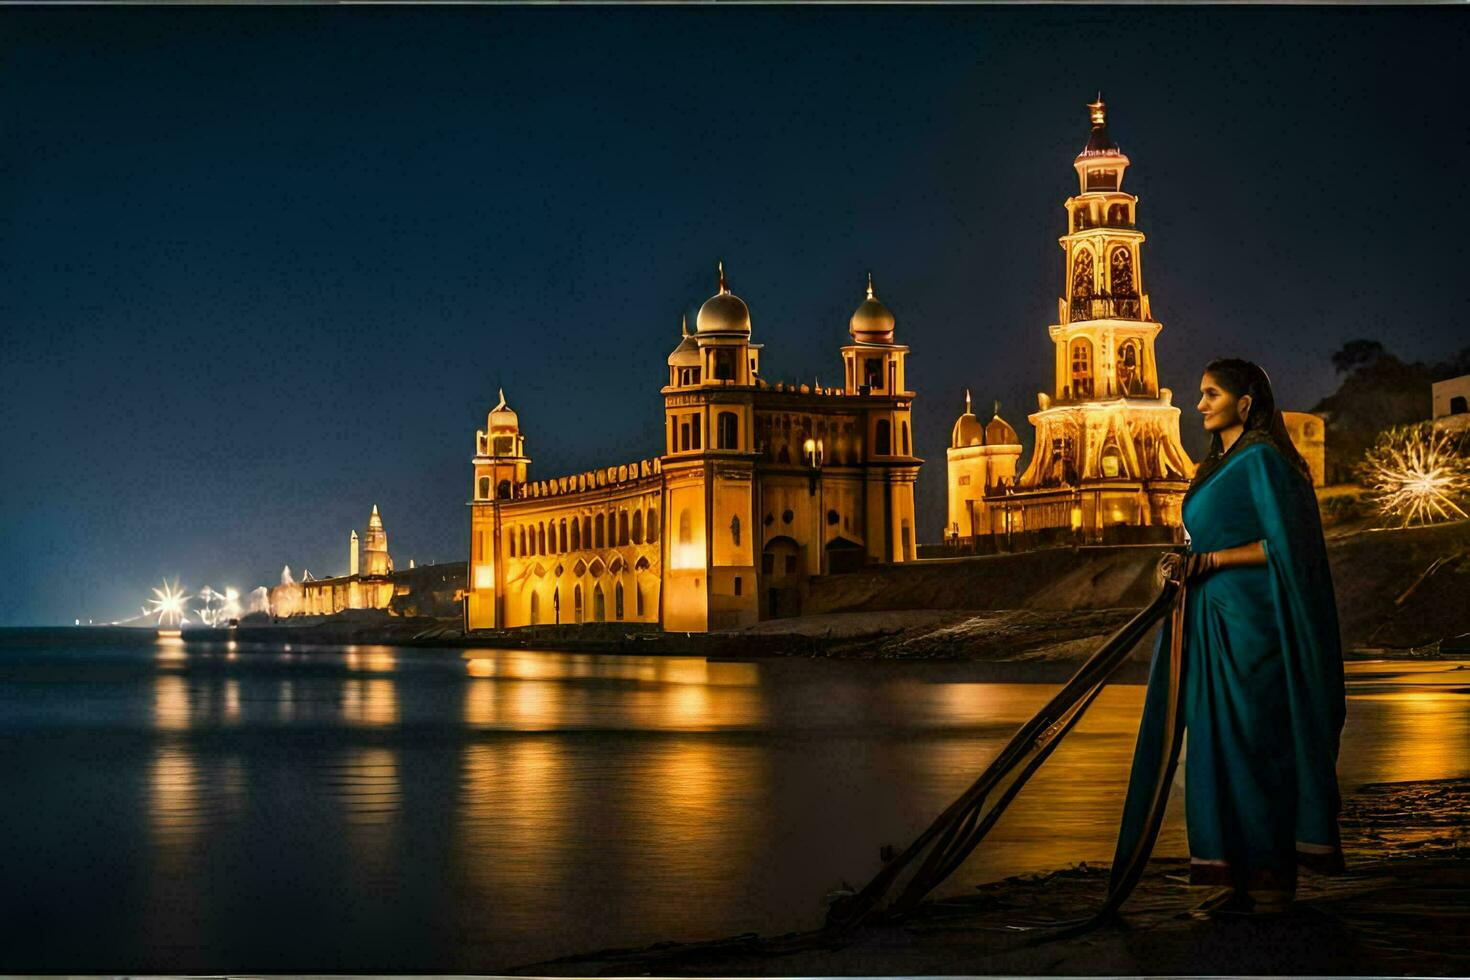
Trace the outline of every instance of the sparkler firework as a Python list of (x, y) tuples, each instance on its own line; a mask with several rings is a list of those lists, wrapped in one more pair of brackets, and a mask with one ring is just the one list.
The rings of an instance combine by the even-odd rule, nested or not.
[(1467, 518), (1463, 505), (1470, 499), (1470, 454), (1463, 438), (1425, 423), (1386, 430), (1365, 456), (1360, 471), (1371, 497), (1384, 517), (1398, 522), (1400, 527)]

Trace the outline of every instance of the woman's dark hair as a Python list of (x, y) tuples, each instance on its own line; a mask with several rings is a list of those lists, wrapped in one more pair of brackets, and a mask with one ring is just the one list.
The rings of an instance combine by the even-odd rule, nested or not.
[[(1242, 359), (1223, 358), (1210, 361), (1205, 370), (1223, 389), (1238, 399), (1249, 395), (1251, 402), (1244, 423), (1244, 431), (1232, 446), (1231, 451), (1254, 442), (1269, 441), (1304, 479), (1312, 483), (1310, 468), (1290, 439), (1282, 412), (1277, 407), (1269, 377), (1259, 365)], [(1209, 452), (1199, 465), (1186, 495), (1193, 492), (1227, 457), (1220, 434), (1212, 433)]]

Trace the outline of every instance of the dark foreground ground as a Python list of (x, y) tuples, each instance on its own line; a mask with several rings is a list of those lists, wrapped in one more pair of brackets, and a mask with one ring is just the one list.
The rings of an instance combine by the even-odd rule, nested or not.
[(1122, 924), (1048, 942), (1045, 923), (1082, 917), (1098, 906), (1105, 892), (1106, 868), (1085, 866), (979, 885), (973, 895), (929, 903), (900, 921), (886, 920), (861, 928), (841, 942), (811, 943), (812, 936), (742, 937), (702, 944), (663, 944), (642, 949), (600, 952), (524, 966), (513, 974), (572, 976), (641, 975), (748, 976), (1009, 974), (1013, 975), (1383, 975), (1466, 976), (1470, 968), (1470, 779), (1366, 785), (1347, 798), (1342, 821), (1349, 872), (1333, 877), (1303, 874), (1296, 907), (1282, 916), (1195, 919), (1186, 912), (1211, 890), (1188, 887), (1185, 860), (1156, 860), (1125, 907)]

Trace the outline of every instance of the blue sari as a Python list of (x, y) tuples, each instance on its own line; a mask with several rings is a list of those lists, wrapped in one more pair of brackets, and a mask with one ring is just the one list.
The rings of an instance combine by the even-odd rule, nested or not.
[[(1263, 434), (1247, 433), (1186, 498), (1182, 516), (1194, 551), (1206, 553), (1264, 540), (1267, 564), (1222, 568), (1188, 584), (1183, 614), (1177, 713), (1187, 734), (1185, 789), (1192, 883), (1229, 885), (1242, 889), (1293, 889), (1298, 863), (1328, 872), (1343, 866), (1337, 820), (1340, 803), (1335, 768), (1345, 709), (1343, 670), (1336, 606), (1317, 505), (1312, 488)], [(1153, 799), (1177, 756), (1177, 737), (1169, 731), (1172, 631), (1165, 627), (1156, 643), (1114, 864), (1114, 875), (1151, 843), (1159, 813)]]

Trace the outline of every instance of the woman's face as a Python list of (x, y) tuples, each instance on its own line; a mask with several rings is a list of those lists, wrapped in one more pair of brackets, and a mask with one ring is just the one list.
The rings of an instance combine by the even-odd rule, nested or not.
[(1208, 372), (1203, 375), (1200, 387), (1201, 395), (1197, 408), (1203, 415), (1203, 425), (1207, 432), (1217, 432), (1244, 424), (1251, 400), (1248, 394), (1238, 399), (1217, 382), (1213, 376)]

